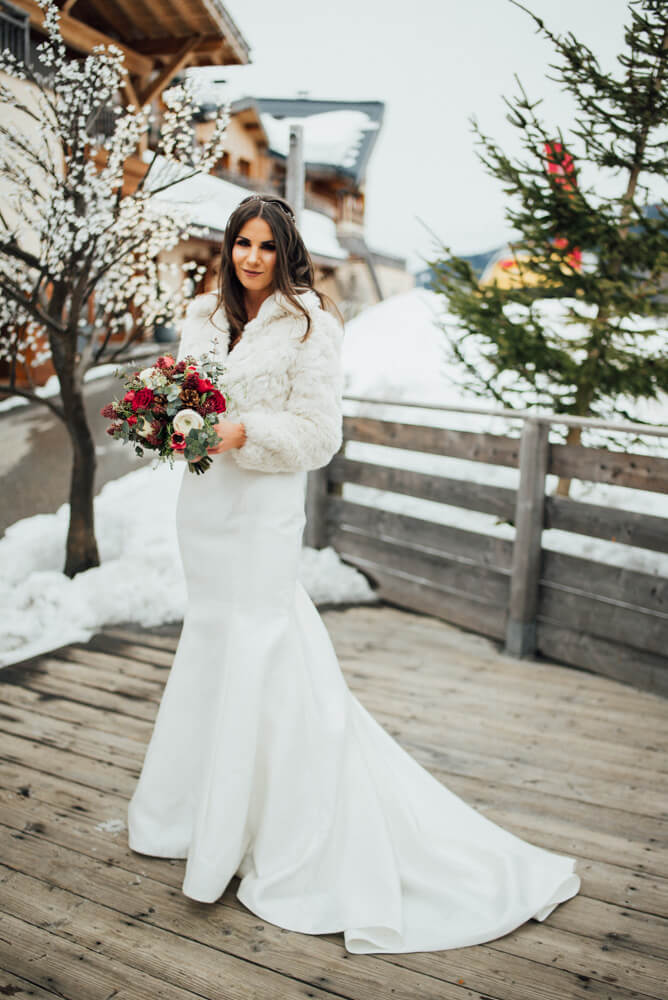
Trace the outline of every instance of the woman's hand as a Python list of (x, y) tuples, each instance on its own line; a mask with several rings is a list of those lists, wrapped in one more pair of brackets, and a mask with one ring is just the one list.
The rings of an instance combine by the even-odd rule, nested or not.
[(246, 433), (243, 423), (235, 423), (225, 419), (221, 419), (214, 427), (220, 439), (218, 444), (207, 449), (208, 454), (218, 454), (231, 449), (237, 449), (242, 447), (246, 439)]

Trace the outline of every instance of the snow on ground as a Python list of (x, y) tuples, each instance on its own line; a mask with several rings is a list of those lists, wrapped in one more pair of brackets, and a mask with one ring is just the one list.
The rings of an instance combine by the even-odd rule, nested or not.
[[(435, 322), (442, 314), (442, 295), (420, 288), (391, 297), (361, 313), (348, 323), (344, 340), (344, 394), (391, 401), (397, 404), (380, 406), (350, 401), (345, 402), (345, 413), (458, 429), (519, 436), (522, 420), (398, 405), (414, 401), (442, 406), (496, 408), (467, 394), (457, 385), (457, 375), (446, 361), (446, 338)], [(356, 442), (346, 444), (347, 457), (446, 477), (515, 488), (520, 474), (516, 469)], [(509, 524), (499, 524), (493, 516), (424, 500), (345, 483), (342, 495), (349, 500), (462, 528), (512, 539), (515, 531)], [(668, 555), (559, 531), (545, 531), (542, 544), (547, 548), (659, 575), (668, 575)], [(657, 515), (668, 515), (668, 502), (663, 494), (577, 481), (572, 484), (571, 497), (580, 501)], [(668, 398), (658, 402), (628, 403), (635, 418), (661, 425), (668, 425)], [(629, 445), (632, 450), (665, 455), (668, 440), (648, 436)], [(602, 446), (610, 437), (603, 431), (589, 432), (588, 444)], [(553, 323), (558, 322), (555, 302), (545, 304)], [(628, 435), (615, 434), (615, 447), (628, 441)], [(547, 492), (554, 492), (556, 477), (547, 477)]]
[[(182, 619), (187, 598), (178, 548), (174, 515), (177, 495), (185, 465), (178, 462), (172, 470), (168, 465), (146, 466), (106, 484), (95, 501), (96, 529), (101, 565), (69, 579), (62, 571), (70, 506), (64, 503), (56, 513), (25, 518), (12, 525), (0, 541), (0, 605), (4, 610), (0, 625), (0, 667), (75, 641), (85, 642), (103, 625), (126, 622), (149, 626)], [(300, 579), (316, 603), (368, 602), (376, 599), (364, 576), (341, 562), (332, 548), (321, 550), (303, 549)]]

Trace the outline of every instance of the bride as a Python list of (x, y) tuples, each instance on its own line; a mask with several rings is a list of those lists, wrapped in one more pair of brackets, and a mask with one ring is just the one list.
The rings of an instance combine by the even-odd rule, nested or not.
[(235, 874), (239, 879), (237, 898), (258, 917), (287, 929), (310, 934), (342, 932), (349, 953), (412, 952), (457, 948), (497, 939), (530, 919), (542, 920), (580, 889), (574, 859), (529, 844), (485, 818), (421, 767), (371, 716), (347, 686), (323, 622), (298, 579), (307, 470), (325, 466), (341, 445), (341, 325), (313, 287), (314, 270), (288, 203), (278, 197), (254, 195), (244, 199), (229, 218), (222, 246), (219, 293), (199, 296), (189, 305), (178, 358), (213, 351), (227, 365), (228, 410), (217, 426), (220, 442), (208, 452), (216, 457), (204, 476), (183, 475), (176, 511), (179, 545), (188, 589), (183, 628), (137, 784), (128, 808), (129, 847), (140, 854), (186, 859), (183, 894), (209, 904), (218, 900)]

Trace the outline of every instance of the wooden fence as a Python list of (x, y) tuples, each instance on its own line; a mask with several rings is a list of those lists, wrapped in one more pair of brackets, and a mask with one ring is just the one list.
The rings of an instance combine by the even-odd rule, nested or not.
[[(668, 580), (653, 575), (543, 548), (542, 532), (551, 528), (668, 554), (668, 459), (548, 442), (550, 424), (568, 423), (597, 426), (618, 431), (668, 436), (668, 430), (527, 413), (511, 415), (524, 421), (520, 438), (357, 416), (344, 417), (344, 447), (327, 467), (309, 475), (306, 542), (317, 547), (332, 545), (345, 561), (361, 569), (375, 584), (380, 597), (401, 606), (423, 611), (503, 642), (508, 653), (525, 657), (537, 654), (604, 674), (668, 695)], [(352, 459), (344, 453), (348, 440), (520, 469), (517, 489)], [(343, 484), (355, 484), (489, 514), (514, 526), (514, 541), (352, 501), (343, 497)], [(546, 474), (667, 494), (665, 517), (606, 507), (555, 495), (545, 496)], [(506, 412), (470, 408), (458, 412), (511, 416)], [(429, 407), (449, 411), (455, 407)]]

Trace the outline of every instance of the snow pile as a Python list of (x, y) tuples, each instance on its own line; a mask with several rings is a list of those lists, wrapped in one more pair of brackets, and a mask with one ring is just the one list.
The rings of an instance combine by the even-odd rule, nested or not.
[[(0, 667), (75, 641), (85, 642), (103, 625), (132, 621), (145, 627), (182, 619), (186, 601), (186, 590), (176, 537), (175, 510), (177, 495), (185, 465), (177, 464), (172, 471), (168, 465), (141, 468), (105, 485), (95, 502), (96, 529), (101, 565), (69, 579), (62, 573), (70, 506), (64, 503), (55, 514), (37, 515), (14, 523), (0, 541), (0, 604), (4, 612), (0, 625)], [(332, 548), (320, 551), (304, 550), (301, 571), (302, 583), (317, 603), (362, 602), (376, 600), (365, 578), (353, 568), (342, 564)]]

